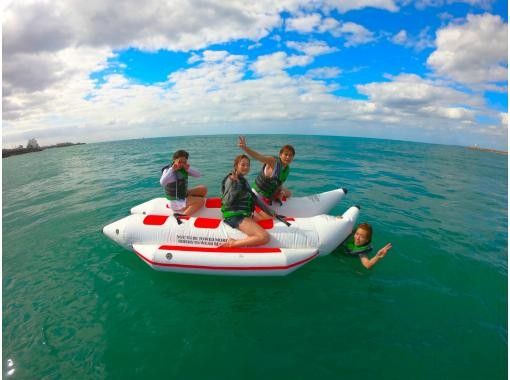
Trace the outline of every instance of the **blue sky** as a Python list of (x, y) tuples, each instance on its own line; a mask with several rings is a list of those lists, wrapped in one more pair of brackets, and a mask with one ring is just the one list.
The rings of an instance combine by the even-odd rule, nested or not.
[(3, 147), (23, 144), (33, 136), (44, 144), (66, 141), (88, 142), (159, 136), (229, 133), (271, 133), (324, 134), (397, 139), (456, 145), (478, 145), (507, 150), (508, 136), (508, 39), (507, 2), (484, 0), (410, 0), (309, 1), (299, 0), (250, 2), (246, 1), (146, 1), (142, 7), (138, 2), (79, 1), (75, 0), (48, 2), (22, 0), (6, 4), (3, 16)]

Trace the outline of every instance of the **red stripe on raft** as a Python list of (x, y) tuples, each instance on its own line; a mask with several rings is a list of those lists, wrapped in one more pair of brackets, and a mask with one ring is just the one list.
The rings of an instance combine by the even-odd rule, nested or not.
[(168, 216), (162, 215), (148, 215), (144, 218), (143, 223), (143, 224), (148, 225), (163, 225), (166, 221), (168, 218)]
[(281, 252), (281, 248), (263, 247), (246, 247), (238, 248), (216, 247), (203, 247), (185, 246), (167, 245), (163, 245), (158, 248), (161, 250), (189, 251), (215, 252), (236, 253), (276, 253)]
[(221, 199), (222, 198), (208, 198), (205, 203), (205, 207), (210, 208), (220, 208), (222, 204)]
[(194, 222), (194, 226), (198, 228), (208, 228), (212, 229), (216, 228), (220, 225), (221, 221), (221, 219), (217, 219), (209, 218), (198, 217)]
[(154, 262), (144, 256), (140, 253), (135, 250), (134, 251), (141, 259), (150, 264), (163, 267), (171, 267), (193, 269), (223, 270), (236, 270), (240, 271), (257, 270), (269, 270), (267, 271), (276, 270), (283, 270), (291, 268), (305, 263), (309, 261), (318, 256), (318, 251), (309, 257), (295, 263), (291, 264), (287, 266), (271, 266), (263, 267), (265, 266), (253, 267), (244, 267), (228, 266), (230, 267), (222, 266), (212, 266), (196, 265), (178, 264), (162, 263)]

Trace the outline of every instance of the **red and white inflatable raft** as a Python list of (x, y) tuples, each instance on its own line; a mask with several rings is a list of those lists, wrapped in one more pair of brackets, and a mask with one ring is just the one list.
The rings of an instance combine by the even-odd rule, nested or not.
[[(341, 188), (330, 191), (303, 197), (292, 197), (284, 200), (281, 206), (277, 201), (267, 206), (271, 209), (282, 215), (286, 215), (294, 217), (308, 217), (322, 214), (326, 214), (347, 194), (347, 189)], [(131, 209), (131, 214), (160, 215), (172, 215), (174, 211), (169, 207), (167, 198), (162, 197), (153, 199), (136, 206)], [(193, 216), (201, 217), (216, 218), (221, 218), (221, 198), (207, 198), (204, 206)]]
[(239, 239), (245, 237), (244, 233), (227, 225), (217, 218), (195, 217), (182, 217), (178, 219), (171, 215), (154, 215), (132, 214), (104, 227), (103, 233), (122, 246), (133, 251), (152, 268), (165, 271), (221, 275), (264, 276), (286, 275), (318, 256), (329, 255), (352, 231), (359, 214), (359, 207), (353, 206), (340, 217), (322, 215), (306, 218), (288, 218), (290, 227), (279, 221), (270, 220), (260, 221), (261, 226), (269, 232), (270, 240), (267, 245), (259, 247), (233, 248), (219, 248), (229, 238)]

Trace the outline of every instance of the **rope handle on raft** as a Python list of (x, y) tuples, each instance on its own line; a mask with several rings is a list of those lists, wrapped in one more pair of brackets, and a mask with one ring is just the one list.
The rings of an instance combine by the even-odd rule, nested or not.
[(252, 197), (252, 198), (256, 204), (258, 204), (261, 209), (268, 214), (273, 216), (277, 219), (285, 224), (289, 227), (292, 225), (289, 222), (285, 220), (285, 216), (281, 215), (278, 214), (267, 207), (257, 196), (253, 191), (251, 188), (247, 187), (246, 190), (248, 190)]
[(274, 216), (277, 219), (285, 224), (289, 227), (292, 225), (286, 220), (285, 221), (285, 216), (281, 215), (275, 213)]
[(180, 225), (183, 223), (181, 219), (179, 218), (187, 215), (179, 213), (174, 213), (173, 215), (175, 218), (179, 226)]

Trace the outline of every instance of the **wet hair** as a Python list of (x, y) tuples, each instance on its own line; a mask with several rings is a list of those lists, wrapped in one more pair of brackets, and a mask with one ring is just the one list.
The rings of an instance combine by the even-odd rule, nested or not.
[(370, 243), (372, 239), (372, 228), (370, 224), (366, 223), (362, 223), (358, 225), (356, 229), (361, 229), (368, 233), (367, 234), (368, 243)]
[(189, 155), (185, 150), (177, 150), (173, 155), (172, 159), (175, 160), (180, 157), (186, 157), (184, 158), (188, 159)]
[(250, 158), (245, 154), (241, 154), (237, 156), (236, 157), (233, 164), (234, 168), (233, 171), (235, 173), (237, 170), (237, 166), (242, 159), (247, 159), (250, 164)]
[(295, 150), (293, 146), (289, 145), (284, 145), (280, 150), (279, 154), (281, 154), (285, 151), (287, 150), (291, 152), (293, 157), (294, 155), (295, 157)]

